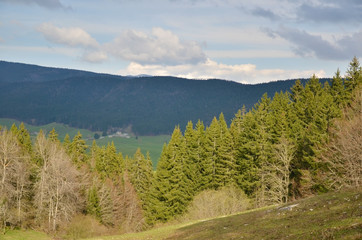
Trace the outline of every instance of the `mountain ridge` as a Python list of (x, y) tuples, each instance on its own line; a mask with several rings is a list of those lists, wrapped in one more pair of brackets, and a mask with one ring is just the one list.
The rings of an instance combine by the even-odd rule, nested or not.
[(223, 112), (226, 120), (230, 122), (236, 112), (244, 105), (250, 110), (266, 91), (270, 97), (276, 92), (289, 90), (296, 80), (278, 81), (254, 85), (242, 84), (236, 82), (216, 79), (202, 80), (197, 80), (166, 76), (127, 77), (83, 71), (79, 70), (44, 67), (33, 65), (0, 61), (0, 118), (12, 118), (37, 125), (58, 122), (81, 128), (106, 131), (112, 128), (131, 128), (136, 135), (147, 135), (170, 134), (176, 125), (183, 127), (191, 120), (195, 123), (200, 119), (207, 125), (216, 116)]

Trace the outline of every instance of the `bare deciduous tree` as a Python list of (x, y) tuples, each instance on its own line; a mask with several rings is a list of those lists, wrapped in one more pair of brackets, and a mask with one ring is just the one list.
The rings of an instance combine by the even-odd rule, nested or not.
[(261, 185), (265, 187), (263, 192), (265, 201), (264, 204), (279, 204), (288, 202), (288, 197), (290, 181), (290, 168), (291, 162), (294, 156), (294, 147), (292, 143), (286, 138), (283, 135), (280, 139), (279, 144), (275, 145), (273, 152), (275, 157), (275, 159), (265, 162), (263, 167), (261, 171), (261, 179), (265, 183)]
[(330, 187), (339, 189), (345, 187), (360, 187), (362, 184), (362, 125), (361, 123), (362, 119), (361, 114), (350, 121), (337, 124), (335, 133), (335, 137), (328, 146), (327, 151), (322, 158), (327, 165), (329, 171), (326, 173), (329, 184)]
[(5, 129), (0, 132), (0, 180), (1, 178), (0, 187), (0, 205), (1, 221), (0, 226), (5, 227), (6, 223), (8, 222), (13, 225), (21, 225), (24, 218), (24, 197), (28, 189), (29, 183), (29, 167), (28, 163), (29, 157), (23, 153), (16, 137), (11, 131)]
[(63, 221), (70, 221), (72, 216), (77, 212), (80, 200), (79, 191), (80, 186), (77, 178), (79, 174), (75, 167), (73, 166), (69, 157), (63, 148), (59, 143), (48, 140), (41, 132), (37, 138), (35, 149), (42, 163), (38, 173), (38, 180), (35, 186), (35, 202), (37, 210), (37, 219), (42, 223), (47, 222), (47, 229), (51, 231), (55, 231), (59, 223)]

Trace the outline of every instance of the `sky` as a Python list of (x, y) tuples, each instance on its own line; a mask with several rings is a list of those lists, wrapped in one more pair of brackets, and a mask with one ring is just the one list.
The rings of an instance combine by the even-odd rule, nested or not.
[(314, 74), (319, 77), (332, 77), (339, 68), (343, 75), (346, 71), (353, 56), (362, 57), (362, 0), (166, 0), (4, 0), (0, 0), (0, 60), (33, 64), (44, 66), (85, 70), (95, 72), (122, 75), (139, 75), (143, 74), (161, 76), (165, 75), (199, 79), (216, 78), (251, 84), (280, 80), (299, 78), (309, 78)]

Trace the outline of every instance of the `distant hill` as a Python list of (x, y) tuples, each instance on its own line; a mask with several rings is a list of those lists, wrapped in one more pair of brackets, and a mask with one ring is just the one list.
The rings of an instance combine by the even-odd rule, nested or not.
[(0, 61), (0, 118), (12, 118), (38, 125), (54, 122), (64, 123), (74, 127), (105, 131), (111, 128), (122, 128), (131, 127), (133, 133), (140, 135), (149, 135), (170, 134), (177, 124), (183, 129), (190, 119), (195, 123), (200, 119), (207, 125), (213, 118), (223, 112), (229, 122), (238, 110), (244, 105), (248, 108), (252, 107), (266, 91), (270, 97), (276, 92), (288, 90), (294, 84), (294, 80), (281, 81), (252, 85), (241, 84), (234, 82), (214, 79), (210, 80), (194, 80), (172, 77), (155, 77), (149, 76), (127, 77), (76, 70), (44, 67), (33, 65)]

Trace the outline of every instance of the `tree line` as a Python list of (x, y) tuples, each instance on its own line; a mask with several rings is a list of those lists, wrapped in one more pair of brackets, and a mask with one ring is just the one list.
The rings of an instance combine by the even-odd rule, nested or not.
[[(0, 225), (4, 231), (9, 227), (37, 227), (52, 232), (65, 228), (81, 216), (88, 216), (101, 225), (124, 232), (136, 231), (189, 214), (213, 196), (216, 202), (226, 198), (236, 202), (246, 201), (254, 207), (287, 202), (307, 195), (343, 187), (361, 185), (361, 126), (360, 122), (362, 98), (361, 94), (362, 70), (356, 57), (351, 62), (344, 79), (338, 69), (332, 80), (323, 84), (314, 76), (304, 85), (298, 80), (289, 92), (278, 92), (271, 98), (265, 94), (249, 112), (244, 107), (238, 111), (228, 127), (222, 112), (218, 118), (214, 117), (209, 126), (205, 126), (201, 120), (194, 125), (190, 120), (184, 132), (176, 125), (169, 143), (164, 145), (155, 173), (149, 155), (144, 156), (139, 148), (131, 158), (119, 153), (113, 143), (99, 147), (94, 141), (92, 146), (87, 146), (79, 133), (71, 140), (68, 135), (61, 143), (54, 129), (46, 136), (41, 130), (33, 142), (23, 124), (0, 130)], [(232, 209), (243, 209), (235, 204), (227, 204)]]

